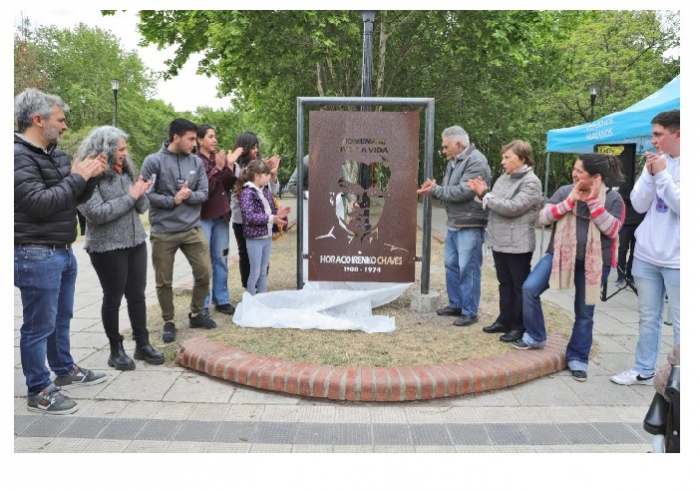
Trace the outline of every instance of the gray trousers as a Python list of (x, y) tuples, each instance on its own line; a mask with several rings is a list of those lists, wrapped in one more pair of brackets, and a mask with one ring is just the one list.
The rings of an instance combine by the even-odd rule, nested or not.
[(267, 292), (267, 269), (269, 262), (271, 252), (272, 240), (271, 236), (264, 238), (246, 238), (246, 244), (250, 265), (250, 273), (247, 285), (247, 291), (252, 295)]

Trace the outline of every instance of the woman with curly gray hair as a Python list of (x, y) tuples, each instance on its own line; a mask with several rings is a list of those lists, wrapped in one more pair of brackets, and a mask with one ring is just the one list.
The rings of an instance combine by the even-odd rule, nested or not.
[(85, 247), (90, 257), (103, 289), (102, 322), (110, 344), (109, 366), (119, 370), (135, 370), (135, 363), (124, 351), (123, 338), (119, 330), (119, 311), (122, 297), (126, 297), (133, 338), (136, 343), (134, 358), (152, 364), (160, 364), (164, 362), (163, 354), (150, 345), (146, 321), (145, 289), (146, 285), (147, 259), (146, 235), (139, 216), (147, 210), (149, 205), (146, 193), (152, 183), (134, 177), (134, 167), (127, 150), (127, 134), (116, 127), (102, 126), (91, 132), (83, 141), (78, 152), (78, 159), (88, 155), (106, 154), (108, 167), (100, 177), (90, 199), (78, 207), (87, 220), (86, 243)]

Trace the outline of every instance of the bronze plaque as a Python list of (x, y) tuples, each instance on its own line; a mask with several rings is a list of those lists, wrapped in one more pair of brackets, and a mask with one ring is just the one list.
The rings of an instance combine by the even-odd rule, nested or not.
[(309, 116), (310, 127), (309, 192), (309, 279), (315, 281), (411, 282), (415, 281), (416, 201), (419, 141), (419, 112), (380, 112), (312, 111)]

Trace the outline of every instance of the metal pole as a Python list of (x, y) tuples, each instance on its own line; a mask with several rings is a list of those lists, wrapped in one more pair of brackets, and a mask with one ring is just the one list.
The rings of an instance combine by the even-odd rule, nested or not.
[[(421, 272), (421, 294), (428, 294), (430, 282), (431, 247), (432, 229), (432, 204), (430, 196), (423, 196), (423, 234), (422, 249)], [(424, 157), (424, 179), (431, 178), (433, 173), (434, 133), (434, 118), (435, 104), (434, 99), (431, 99), (426, 107), (425, 116)]]
[[(549, 177), (550, 163), (550, 154), (548, 151), (546, 154), (546, 164), (545, 183), (543, 199), (543, 202), (547, 200), (548, 194)], [(544, 241), (544, 226), (541, 227), (540, 242), (540, 259), (543, 255)]]
[[(361, 97), (372, 97), (372, 79), (373, 57), (373, 48), (372, 44), (373, 38), (373, 24), (377, 11), (362, 11), (364, 29), (363, 46), (362, 80), (361, 89)], [(360, 110), (367, 111), (371, 109), (367, 106), (362, 106)]]
[[(373, 38), (373, 23), (377, 11), (362, 11), (364, 28), (363, 45), (363, 53), (361, 89), (361, 98), (367, 98), (372, 96), (372, 79), (373, 57), (373, 48), (372, 44)], [(369, 166), (361, 166), (359, 174), (359, 183), (363, 189), (368, 190), (371, 184), (371, 162)], [(368, 206), (369, 199), (366, 193), (360, 197), (360, 206), (364, 208)], [(372, 109), (368, 106), (361, 106), (361, 111), (369, 111)], [(369, 209), (365, 210), (366, 220), (369, 221)]]
[(298, 179), (297, 194), (297, 281), (297, 289), (303, 289), (303, 246), (304, 228), (308, 226), (304, 223), (303, 210), (305, 172), (303, 164), (304, 144), (304, 108), (301, 98), (297, 98), (297, 175)]
[(117, 128), (117, 116), (118, 96), (118, 89), (113, 89), (114, 97), (114, 107), (113, 126)]

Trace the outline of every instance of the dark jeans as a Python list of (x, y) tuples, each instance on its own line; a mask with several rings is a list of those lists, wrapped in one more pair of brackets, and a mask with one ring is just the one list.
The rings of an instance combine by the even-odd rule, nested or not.
[(247, 284), (250, 273), (250, 263), (242, 224), (233, 223), (233, 229), (238, 249), (239, 259), (239, 269), (242, 288), (247, 289)]
[(34, 396), (52, 383), (49, 370), (46, 366), (47, 359), (52, 371), (58, 376), (66, 376), (72, 373), (74, 362), (70, 353), (70, 322), (73, 316), (73, 305), (77, 272), (77, 264), (72, 249), (64, 249), (48, 247), (16, 246), (14, 250), (14, 285), (20, 289), (23, 313), (23, 321), (20, 331), (20, 351), (22, 368), (26, 381), (29, 396)]
[(147, 265), (147, 247), (145, 242), (134, 247), (99, 253), (89, 253), (91, 261), (100, 281), (103, 291), (103, 299), (101, 315), (105, 332), (110, 342), (118, 342), (124, 340), (119, 330), (119, 313), (122, 297), (126, 297), (128, 314), (132, 329), (133, 340), (147, 341), (148, 333), (146, 326), (146, 309), (145, 296)]
[[(583, 261), (576, 260), (574, 278), (575, 295), (574, 300), (574, 307), (575, 317), (571, 337), (566, 349), (566, 358), (569, 369), (586, 371), (588, 367), (588, 359), (593, 340), (594, 312), (594, 306), (585, 304), (585, 265)], [(549, 280), (552, 268), (552, 254), (548, 253), (538, 262), (527, 279), (523, 286), (523, 313), (526, 330), (522, 341), (533, 347), (541, 348), (545, 346), (547, 335), (540, 297), (549, 287)], [(610, 270), (610, 265), (603, 265), (601, 282), (606, 283)]]
[(530, 272), (530, 268), (533, 252), (519, 254), (503, 253), (493, 251), (493, 256), (499, 287), (499, 302), (500, 312), (496, 321), (504, 325), (509, 326), (511, 330), (516, 330), (524, 331), (522, 308), (523, 304), (522, 293), (522, 287)]
[[(634, 250), (636, 242), (634, 233), (639, 226), (639, 224), (635, 224), (631, 225), (623, 225), (618, 235), (619, 239), (618, 254), (617, 262), (618, 266), (618, 277), (620, 276), (620, 272), (624, 272), (624, 276), (629, 279), (632, 278), (632, 270)], [(629, 262), (627, 258), (628, 249), (629, 251)]]

